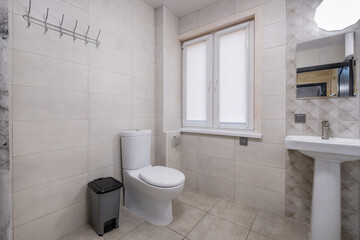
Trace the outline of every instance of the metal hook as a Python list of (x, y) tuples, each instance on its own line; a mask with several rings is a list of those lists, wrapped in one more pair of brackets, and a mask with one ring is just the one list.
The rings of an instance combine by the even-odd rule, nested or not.
[(75, 26), (73, 30), (73, 41), (75, 41), (76, 40), (75, 31), (77, 27), (78, 21), (77, 19), (76, 22)]
[(27, 16), (28, 20), (27, 18), (28, 23), (27, 28), (29, 28), (31, 24), (30, 19), (31, 5), (31, 0), (29, 0), (29, 7), (27, 12)]
[(60, 39), (63, 35), (63, 30), (62, 26), (64, 21), (64, 15), (63, 13), (62, 18), (60, 25)]
[(88, 25), (87, 31), (85, 35), (85, 44), (88, 44), (87, 36), (90, 28), (90, 25)]
[(45, 19), (45, 33), (47, 33), (48, 29), (47, 25), (47, 21), (49, 13), (49, 8), (47, 8), (47, 11)]
[(100, 37), (101, 30), (99, 30), (96, 40), (96, 47), (98, 48), (100, 44), (99, 40), (98, 42), (99, 35)]

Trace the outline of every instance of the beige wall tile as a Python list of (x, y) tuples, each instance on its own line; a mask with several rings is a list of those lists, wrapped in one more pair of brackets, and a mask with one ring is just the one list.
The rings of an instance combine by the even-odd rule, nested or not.
[(272, 0), (263, 5), (263, 17), (262, 21), (263, 25), (266, 25), (280, 21), (285, 20), (286, 16), (286, 1), (284, 0)]
[(40, 239), (55, 240), (75, 230), (79, 227), (87, 222), (87, 206), (86, 201), (83, 201), (77, 204), (76, 204), (52, 214), (36, 220), (24, 225), (14, 229), (14, 240), (36, 240)]
[(155, 117), (155, 101), (152, 99), (142, 99), (134, 98), (133, 103), (133, 117), (136, 118), (150, 118)]
[(269, 49), (263, 51), (262, 69), (263, 73), (268, 72), (279, 71), (284, 71), (286, 66), (285, 62), (286, 52), (286, 48), (283, 46), (280, 47), (277, 47)]
[(113, 177), (118, 180), (121, 181), (122, 181), (120, 177), (121, 175), (121, 169), (120, 165), (114, 165), (112, 166), (100, 169), (97, 169), (89, 172), (89, 176), (88, 180), (89, 182), (94, 180), (95, 179), (100, 178), (105, 176), (109, 177)]
[[(179, 101), (164, 100), (164, 119), (171, 118), (176, 118), (180, 119), (181, 115), (181, 102)], [(177, 130), (179, 129), (175, 129), (173, 130)]]
[(182, 140), (181, 144), (182, 150), (183, 152), (192, 153), (197, 153), (197, 134), (193, 134), (183, 133), (181, 136)]
[(88, 0), (63, 0), (66, 2), (73, 5), (86, 11), (88, 11), (89, 7), (89, 3)]
[(219, 1), (208, 6), (198, 10), (198, 26), (203, 26), (207, 24), (211, 23), (215, 21), (226, 17), (231, 15), (235, 13), (235, 0), (222, 0), (224, 1)]
[(151, 80), (154, 81), (155, 79), (155, 72), (154, 68), (155, 66), (154, 62), (146, 60), (142, 58), (137, 57), (133, 57), (133, 76)]
[(13, 83), (17, 85), (51, 88), (78, 91), (87, 91), (88, 87), (87, 78), (88, 80), (88, 68), (81, 64), (77, 64), (52, 58), (30, 53), (13, 49)]
[(262, 119), (267, 120), (285, 120), (285, 96), (263, 96), (262, 99)]
[(285, 39), (286, 37), (285, 32), (286, 26), (285, 21), (281, 21), (275, 23), (264, 26), (263, 25), (262, 32), (262, 48), (265, 49), (280, 46), (285, 44)]
[(220, 158), (201, 155), (198, 155), (198, 172), (201, 173), (208, 175), (225, 179), (230, 181), (234, 181), (234, 169), (235, 165), (233, 160), (229, 160)]
[(263, 142), (267, 143), (271, 143), (284, 144), (285, 134), (285, 121), (283, 120), (263, 120), (262, 122), (263, 138)]
[(239, 13), (249, 9), (263, 4), (269, 1), (270, 0), (237, 0), (235, 1), (236, 7), (236, 13)]
[(198, 153), (207, 156), (211, 156), (228, 159), (234, 159), (234, 138), (232, 137), (217, 136), (207, 135), (199, 135), (198, 138)]
[(181, 121), (179, 117), (174, 117), (176, 118), (170, 118), (164, 119), (163, 123), (163, 127), (164, 131), (176, 131), (180, 129), (181, 127)]
[(201, 191), (207, 192), (218, 196), (222, 198), (230, 200), (234, 200), (234, 189), (235, 185), (234, 181), (231, 181), (220, 178), (215, 177), (199, 173), (198, 172), (198, 177), (197, 181), (198, 185), (198, 189)]
[(179, 32), (180, 34), (197, 28), (197, 11), (196, 11), (179, 18)]
[(132, 98), (128, 97), (116, 96), (111, 95), (95, 94), (90, 94), (89, 99), (89, 119), (103, 119), (120, 118), (124, 118), (128, 119), (132, 117)]
[(13, 191), (15, 192), (33, 187), (41, 186), (48, 183), (74, 176), (86, 173), (88, 170), (88, 157), (87, 148), (83, 147), (84, 148), (75, 148), (37, 154), (26, 155), (14, 157), (12, 162), (13, 166)]
[(143, 58), (149, 61), (154, 62), (155, 60), (155, 44), (151, 42), (150, 42), (146, 39), (140, 37), (134, 36), (133, 39), (133, 52), (135, 56)]
[(155, 99), (155, 82), (147, 79), (139, 78), (135, 77), (133, 80), (133, 96), (137, 98)]
[(132, 129), (132, 119), (127, 118), (129, 119), (116, 119), (90, 120), (89, 123), (89, 144), (94, 144), (114, 142), (115, 141), (119, 142), (120, 140), (120, 133), (121, 131), (130, 130)]
[(285, 193), (285, 169), (281, 169), (266, 167), (258, 165), (239, 162), (235, 162), (235, 181), (244, 184), (265, 189), (272, 191), (275, 191), (281, 193)]
[(94, 93), (127, 96), (132, 96), (133, 85), (133, 81), (130, 75), (121, 74), (100, 69), (96, 68), (89, 68), (89, 92)]
[(153, 118), (140, 118), (138, 119), (134, 118), (133, 120), (132, 118), (133, 128), (134, 129), (150, 129), (152, 132), (153, 137), (155, 134), (155, 119)]
[(182, 159), (181, 164), (182, 168), (188, 170), (193, 171), (197, 171), (198, 167), (197, 169), (198, 164), (197, 155), (192, 153), (182, 152)]
[(86, 119), (88, 114), (88, 93), (73, 92), (69, 91), (52, 90), (41, 88), (14, 86), (13, 91), (13, 120), (44, 120), (67, 119)]
[(103, 46), (98, 48), (90, 47), (89, 50), (89, 65), (93, 67), (97, 67), (106, 70), (114, 72), (119, 73), (130, 75), (132, 74), (132, 55), (127, 53), (122, 52), (108, 47), (107, 46)]
[(13, 195), (14, 223), (15, 228), (26, 223), (45, 216), (67, 207), (71, 205), (85, 200), (86, 194), (88, 175), (84, 174), (71, 178), (44, 185), (40, 187), (30, 189), (14, 193)]
[(265, 211), (272, 212), (279, 215), (284, 215), (285, 198), (284, 194), (266, 190), (246, 185), (239, 183), (235, 183), (235, 200), (263, 210)]
[(101, 30), (100, 41), (101, 43), (101, 47), (105, 46), (109, 48), (117, 50), (123, 53), (129, 54), (133, 54), (133, 37), (132, 33), (118, 26), (122, 23), (116, 24), (112, 24), (105, 20), (93, 14), (89, 14), (89, 21), (91, 27), (89, 31), (91, 35), (97, 36), (99, 30)]
[(283, 71), (271, 72), (263, 73), (262, 78), (262, 96), (279, 95), (285, 95), (285, 89), (286, 83), (285, 76), (286, 74), (284, 69)]
[(183, 169), (181, 169), (181, 172), (183, 172), (185, 176), (185, 187), (190, 188), (196, 188), (198, 187), (197, 182), (197, 174), (196, 172)]
[(57, 121), (13, 121), (13, 152), (14, 156), (56, 150), (69, 148), (87, 146), (88, 136), (87, 132), (88, 128), (88, 120), (59, 120)]
[(132, 31), (133, 22), (132, 20), (133, 0), (126, 0), (114, 2), (111, 0), (89, 0), (89, 12), (99, 17), (104, 19), (110, 23), (117, 26), (121, 29), (130, 32)]
[(133, 33), (134, 35), (142, 38), (147, 40), (152, 43), (155, 43), (155, 26), (152, 24), (135, 15), (133, 15)]
[[(24, 20), (22, 16), (23, 12), (22, 11), (21, 16), (16, 14), (13, 15), (13, 47), (16, 49), (38, 54), (50, 57), (69, 61), (83, 64), (87, 64), (88, 60), (88, 49), (83, 42), (77, 41), (73, 42), (72, 38), (66, 37), (59, 39), (59, 33), (52, 31), (48, 31), (46, 35), (44, 35), (44, 28), (33, 24), (31, 28), (27, 28), (27, 24)], [(27, 4), (29, 2), (23, 1)], [(61, 16), (62, 12), (58, 14)], [(75, 13), (75, 15), (79, 13)]]
[(239, 146), (239, 140), (236, 140), (235, 146), (235, 160), (248, 163), (261, 165), (262, 166), (266, 166), (283, 169), (285, 168), (285, 146), (278, 144), (271, 144), (254, 141), (249, 141), (247, 146)]
[(141, 0), (135, 0), (133, 4), (134, 15), (135, 15), (141, 18), (149, 23), (153, 25), (155, 25), (155, 10), (150, 6), (148, 4)]
[(107, 143), (95, 145), (90, 145), (89, 148), (89, 170), (92, 171), (99, 169), (105, 168), (116, 164), (120, 164), (121, 159), (120, 154), (120, 143), (118, 142), (114, 142), (112, 143)]

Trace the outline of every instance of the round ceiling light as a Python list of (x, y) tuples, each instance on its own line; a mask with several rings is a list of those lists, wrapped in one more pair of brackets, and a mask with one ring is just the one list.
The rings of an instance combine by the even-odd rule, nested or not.
[(317, 8), (315, 14), (314, 19), (319, 28), (329, 31), (341, 30), (350, 26), (356, 23), (360, 18), (360, 0), (323, 0)]

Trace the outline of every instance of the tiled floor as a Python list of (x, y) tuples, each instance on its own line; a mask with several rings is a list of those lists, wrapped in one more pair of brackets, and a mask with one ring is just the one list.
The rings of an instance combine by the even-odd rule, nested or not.
[(84, 225), (76, 231), (61, 239), (62, 240), (169, 240), (236, 240), (308, 240), (308, 225), (261, 211), (257, 209), (238, 203), (227, 201), (206, 193), (189, 189), (184, 191), (177, 199), (173, 201), (173, 209), (174, 219), (172, 223), (165, 227), (161, 226), (155, 226), (135, 216), (124, 208), (120, 211), (120, 219), (119, 228), (107, 233), (102, 237), (98, 236), (89, 225)]

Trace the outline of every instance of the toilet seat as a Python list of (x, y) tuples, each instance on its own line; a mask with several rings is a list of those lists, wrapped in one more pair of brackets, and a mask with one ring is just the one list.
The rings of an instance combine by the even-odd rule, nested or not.
[(139, 178), (145, 182), (149, 184), (154, 186), (167, 188), (172, 187), (174, 187), (183, 184), (185, 180), (185, 177), (183, 173), (175, 169), (159, 166), (154, 166), (156, 167), (151, 167), (145, 169), (139, 173)]

